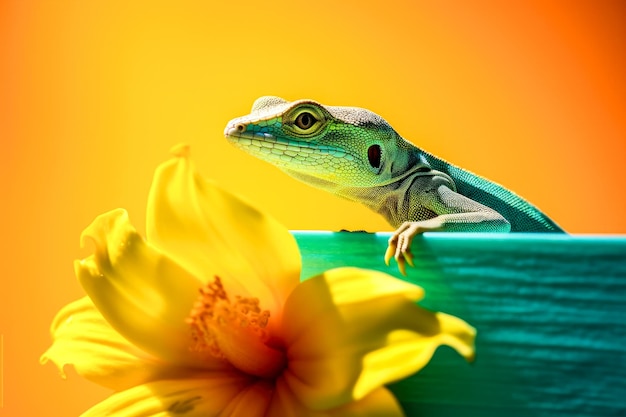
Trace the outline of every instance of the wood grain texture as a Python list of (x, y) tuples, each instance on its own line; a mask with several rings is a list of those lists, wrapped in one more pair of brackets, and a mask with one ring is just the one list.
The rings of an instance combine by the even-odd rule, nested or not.
[[(416, 268), (409, 268), (407, 280), (423, 287), (427, 295), (420, 305), (459, 316), (477, 328), (477, 360), (469, 365), (450, 348), (440, 348), (429, 365), (419, 373), (390, 387), (400, 400), (408, 415), (433, 416), (548, 416), (553, 417), (568, 416), (601, 417), (626, 415), (626, 237), (519, 234), (429, 234), (415, 239), (413, 246)], [(293, 232), (301, 249), (303, 260), (303, 278), (340, 266), (356, 266), (384, 271), (401, 278), (395, 266), (385, 267), (382, 258), (389, 234), (310, 232)]]

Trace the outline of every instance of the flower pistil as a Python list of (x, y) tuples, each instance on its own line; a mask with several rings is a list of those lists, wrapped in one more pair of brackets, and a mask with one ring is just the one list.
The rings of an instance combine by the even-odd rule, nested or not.
[(266, 378), (276, 376), (284, 369), (286, 362), (284, 351), (280, 348), (267, 346), (271, 336), (267, 329), (271, 313), (267, 310), (262, 310), (258, 298), (244, 297), (237, 295), (231, 300), (220, 279), (217, 275), (212, 282), (208, 282), (205, 286), (199, 289), (199, 296), (186, 321), (190, 325), (193, 344), (189, 349), (199, 352), (206, 352), (212, 356), (226, 360), (239, 369), (250, 374)]

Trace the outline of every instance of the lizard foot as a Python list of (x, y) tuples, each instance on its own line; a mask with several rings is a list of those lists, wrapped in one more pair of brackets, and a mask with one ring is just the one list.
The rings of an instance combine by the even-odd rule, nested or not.
[(398, 268), (402, 275), (406, 276), (406, 264), (407, 264), (414, 268), (413, 257), (410, 248), (413, 238), (417, 235), (427, 230), (421, 226), (419, 222), (406, 222), (402, 224), (388, 240), (388, 247), (385, 254), (385, 262), (388, 266), (392, 257), (397, 261)]

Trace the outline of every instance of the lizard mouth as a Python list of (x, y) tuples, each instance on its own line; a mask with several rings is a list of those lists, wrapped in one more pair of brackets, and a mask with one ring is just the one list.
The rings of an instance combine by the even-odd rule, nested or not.
[(269, 133), (260, 131), (254, 132), (250, 131), (246, 131), (246, 125), (242, 123), (234, 123), (229, 125), (225, 128), (224, 135), (234, 145), (251, 154), (265, 160), (270, 160), (277, 165), (289, 166), (295, 163), (302, 165), (315, 165), (319, 164), (319, 159), (325, 157), (340, 158), (346, 161), (354, 161), (354, 156), (348, 153), (344, 149), (312, 142), (302, 141), (277, 137)]

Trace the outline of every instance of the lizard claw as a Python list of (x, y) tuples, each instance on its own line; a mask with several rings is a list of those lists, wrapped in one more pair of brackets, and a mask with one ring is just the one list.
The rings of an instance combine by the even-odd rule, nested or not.
[(388, 266), (392, 257), (397, 261), (399, 272), (406, 277), (406, 264), (414, 268), (413, 256), (410, 251), (410, 246), (414, 236), (420, 233), (421, 231), (418, 225), (414, 222), (404, 222), (390, 238), (388, 242), (388, 246), (384, 257), (386, 265)]
[(406, 261), (411, 267), (415, 267), (413, 260), (413, 255), (410, 253), (412, 252), (406, 252), (403, 254)]
[[(389, 240), (388, 245), (384, 257), (385, 265), (389, 266), (391, 258), (395, 258), (398, 265), (398, 269), (403, 276), (406, 276), (405, 258), (402, 256), (397, 256), (397, 239), (394, 234)], [(413, 267), (412, 258), (409, 263)]]
[(390, 262), (394, 255), (396, 250), (396, 247), (395, 242), (391, 242), (391, 238), (390, 240), (384, 256), (384, 260), (386, 265), (389, 266)]

